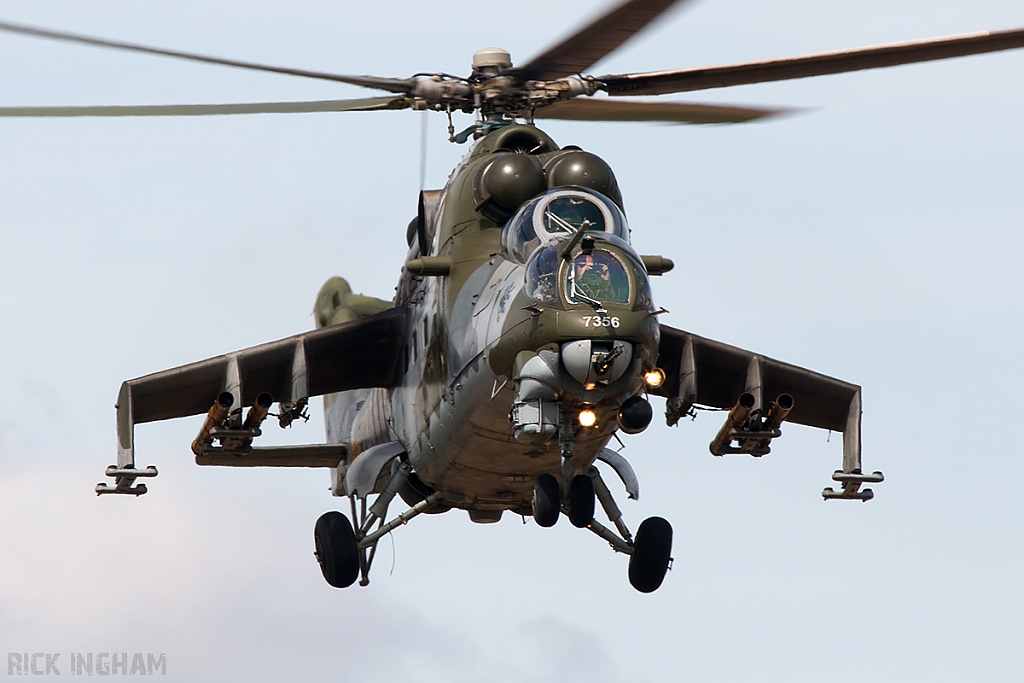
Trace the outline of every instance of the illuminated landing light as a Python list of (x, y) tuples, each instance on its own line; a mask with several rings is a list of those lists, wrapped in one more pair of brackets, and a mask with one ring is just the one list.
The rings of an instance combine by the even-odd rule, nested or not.
[(578, 416), (579, 423), (584, 427), (593, 427), (596, 423), (596, 413), (590, 409), (585, 409), (580, 412)]
[(663, 384), (666, 378), (665, 372), (661, 368), (656, 368), (644, 374), (644, 382), (651, 388), (658, 388)]

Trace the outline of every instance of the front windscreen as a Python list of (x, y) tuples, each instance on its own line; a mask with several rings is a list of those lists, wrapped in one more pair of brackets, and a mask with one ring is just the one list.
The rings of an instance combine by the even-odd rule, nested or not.
[(611, 253), (602, 249), (578, 254), (573, 260), (567, 274), (567, 298), (572, 303), (628, 303), (630, 294), (629, 279), (626, 268), (622, 261)]
[(582, 188), (556, 188), (522, 206), (505, 227), (502, 236), (503, 247), (511, 260), (524, 265), (540, 245), (570, 238), (582, 227), (586, 231), (620, 239), (628, 243), (628, 228), (622, 211), (610, 200), (596, 192)]
[(568, 233), (575, 233), (585, 222), (588, 230), (605, 232), (605, 214), (594, 200), (587, 197), (575, 195), (568, 195), (554, 198), (544, 207), (543, 222), (544, 227), (549, 234)]

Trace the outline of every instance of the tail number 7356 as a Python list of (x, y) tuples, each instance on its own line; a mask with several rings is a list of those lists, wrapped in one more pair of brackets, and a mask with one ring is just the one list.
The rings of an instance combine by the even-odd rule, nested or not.
[(582, 316), (585, 326), (594, 328), (607, 327), (618, 328), (620, 324), (619, 318), (617, 317), (590, 315)]

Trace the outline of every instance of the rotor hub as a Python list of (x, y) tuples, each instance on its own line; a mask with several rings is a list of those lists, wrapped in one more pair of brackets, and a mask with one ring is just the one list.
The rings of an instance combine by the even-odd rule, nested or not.
[(494, 47), (490, 47), (476, 51), (473, 56), (472, 67), (473, 72), (478, 72), (490, 74), (495, 74), (512, 67), (512, 64), (509, 52), (501, 48)]

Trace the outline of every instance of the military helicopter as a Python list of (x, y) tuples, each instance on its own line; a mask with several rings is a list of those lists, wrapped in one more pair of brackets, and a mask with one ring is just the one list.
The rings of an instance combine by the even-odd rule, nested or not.
[[(124, 382), (117, 400), (118, 462), (105, 470), (114, 484), (98, 483), (96, 493), (143, 495), (157, 468), (135, 466), (134, 425), (206, 413), (192, 448), (197, 465), (246, 467), (328, 467), (334, 495), (349, 498), (349, 515), (328, 511), (315, 524), (314, 551), (327, 583), (338, 588), (367, 583), (379, 539), (419, 515), (464, 509), (474, 523), (496, 522), (505, 511), (532, 517), (540, 527), (553, 527), (563, 515), (629, 557), (629, 581), (642, 593), (658, 590), (671, 563), (672, 528), (666, 520), (652, 516), (631, 533), (602, 475), (605, 468), (620, 478), (630, 498), (639, 497), (638, 479), (627, 460), (607, 445), (618, 433), (635, 434), (647, 428), (654, 417), (649, 395), (665, 396), (669, 426), (700, 407), (722, 410), (726, 420), (710, 446), (712, 454), (766, 455), (786, 421), (844, 433), (843, 460), (823, 498), (869, 501), (882, 474), (861, 471), (859, 386), (660, 324), (649, 278), (672, 270), (671, 259), (635, 252), (614, 171), (598, 156), (572, 146), (560, 146), (534, 124), (537, 119), (737, 123), (773, 115), (775, 110), (611, 99), (625, 95), (653, 95), (844, 72), (1023, 47), (1024, 30), (985, 33), (719, 67), (593, 77), (582, 73), (676, 3), (629, 0), (523, 66), (515, 67), (506, 51), (490, 47), (475, 54), (469, 77), (424, 73), (403, 79), (328, 74), (241, 62), (3, 23), (0, 30), (225, 65), (329, 80), (384, 90), (389, 97), (311, 102), (123, 107), (24, 107), (0, 109), (3, 116), (128, 116), (413, 109), (447, 113), (451, 141), (474, 143), (443, 189), (420, 192), (417, 214), (407, 229), (408, 253), (392, 302), (354, 294), (345, 279), (332, 277), (320, 290), (314, 308), (317, 330)], [(326, 443), (283, 447), (253, 446), (275, 403), (280, 427), (303, 418), (314, 396), (324, 396)], [(454, 110), (478, 115), (473, 125), (457, 134), (449, 120)], [(396, 495), (409, 506), (396, 516), (387, 516)], [(609, 525), (594, 518), (599, 503)], [(588, 99), (602, 90), (613, 98)]]

